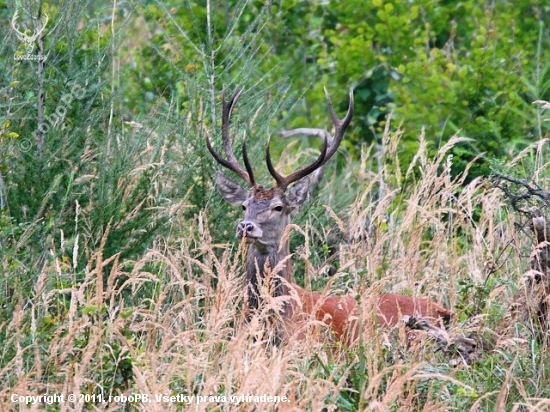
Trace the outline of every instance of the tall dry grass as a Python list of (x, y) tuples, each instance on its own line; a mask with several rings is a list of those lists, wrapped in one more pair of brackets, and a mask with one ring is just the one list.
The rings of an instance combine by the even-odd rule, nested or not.
[[(56, 258), (44, 264), (30, 300), (19, 299), (11, 320), (0, 326), (7, 336), (1, 351), (0, 410), (28, 410), (259, 411), (320, 411), (325, 410), (406, 411), (491, 410), (548, 411), (548, 374), (546, 349), (525, 335), (522, 324), (504, 324), (509, 305), (522, 287), (522, 274), (528, 269), (529, 239), (516, 229), (516, 217), (509, 213), (501, 193), (479, 178), (466, 183), (466, 172), (454, 176), (450, 149), (463, 140), (457, 136), (440, 148), (435, 157), (429, 157), (422, 135), (418, 153), (406, 171), (400, 168), (397, 153), (399, 134), (386, 131), (384, 142), (385, 169), (375, 173), (359, 165), (350, 166), (338, 180), (327, 184), (335, 197), (341, 191), (356, 191), (356, 200), (340, 213), (327, 207), (326, 218), (332, 232), (341, 232), (337, 273), (328, 278), (328, 263), (314, 264), (312, 258), (316, 253), (310, 234), (319, 218), (313, 215), (305, 229), (304, 245), (293, 258), (307, 268), (306, 282), (326, 277), (328, 293), (355, 293), (362, 306), (359, 316), (366, 322), (361, 340), (349, 350), (312, 336), (278, 345), (272, 344), (267, 309), (245, 322), (243, 314), (244, 248), (239, 244), (215, 244), (209, 229), (218, 230), (220, 222), (208, 222), (208, 209), (189, 222), (172, 215), (174, 237), (159, 239), (139, 260), (123, 262), (118, 255), (104, 256), (105, 242), (94, 252), (85, 269), (85, 280), (68, 284), (63, 280), (75, 278), (71, 261)], [(452, 326), (454, 333), (473, 334), (493, 343), (472, 365), (452, 366), (448, 355), (422, 335), (412, 342), (403, 327), (390, 330), (376, 327), (372, 321), (372, 296), (384, 291), (431, 297), (457, 313), (457, 322)], [(179, 395), (285, 395), (289, 402), (275, 403), (206, 401), (187, 405), (181, 402), (117, 403), (75, 403), (21, 405), (11, 401), (12, 395), (81, 394), (111, 396), (133, 393)]]

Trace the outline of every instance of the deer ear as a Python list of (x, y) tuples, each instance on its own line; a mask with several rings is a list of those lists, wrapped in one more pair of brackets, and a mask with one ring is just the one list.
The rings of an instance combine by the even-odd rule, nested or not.
[(286, 195), (286, 199), (290, 208), (295, 208), (303, 204), (308, 196), (310, 185), (310, 179), (306, 176), (290, 187), (289, 191)]
[(232, 204), (237, 205), (241, 205), (249, 196), (248, 191), (232, 180), (224, 176), (221, 172), (217, 171), (215, 181), (217, 186), (225, 200)]

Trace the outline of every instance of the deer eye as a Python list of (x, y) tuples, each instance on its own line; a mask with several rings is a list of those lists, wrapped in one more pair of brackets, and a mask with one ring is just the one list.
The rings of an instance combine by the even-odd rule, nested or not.
[(246, 206), (244, 205), (242, 205), (242, 210), (245, 211), (246, 211)]
[(283, 210), (283, 206), (279, 205), (280, 206), (276, 206), (272, 209), (275, 211), (280, 212)]

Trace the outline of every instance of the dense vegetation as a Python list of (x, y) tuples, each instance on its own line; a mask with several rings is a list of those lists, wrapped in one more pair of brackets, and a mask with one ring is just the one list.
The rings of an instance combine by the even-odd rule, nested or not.
[[(289, 405), (243, 403), (238, 410), (501, 410), (528, 411), (549, 409), (550, 374), (547, 344), (537, 339), (530, 324), (511, 317), (509, 307), (522, 292), (533, 244), (524, 218), (515, 213), (486, 177), (496, 171), (526, 178), (548, 187), (547, 142), (550, 115), (544, 105), (550, 98), (549, 4), (533, 0), (465, 1), (404, 0), (259, 2), (250, 0), (218, 2), (170, 1), (0, 1), (0, 15), (4, 22), (0, 34), (0, 297), (0, 410), (23, 410), (10, 396), (71, 393), (104, 396), (138, 393), (228, 396), (232, 394), (288, 396)], [(291, 127), (331, 127), (322, 90), (327, 87), (340, 114), (345, 111), (350, 87), (356, 99), (356, 115), (341, 147), (315, 196), (296, 219), (307, 235), (294, 234), (292, 240), (297, 279), (318, 290), (327, 285), (332, 293), (359, 292), (365, 298), (380, 290), (432, 297), (459, 315), (453, 331), (478, 336), (488, 347), (470, 366), (454, 367), (448, 355), (424, 338), (410, 345), (402, 330), (365, 330), (365, 338), (350, 350), (333, 350), (326, 341), (292, 342), (283, 347), (262, 344), (263, 328), (246, 326), (242, 314), (242, 251), (232, 239), (240, 211), (223, 204), (211, 180), (216, 167), (204, 144), (207, 134), (219, 145), (221, 91), (246, 88), (232, 119), (237, 142), (246, 137), (259, 178), (269, 182), (262, 154), (269, 137)], [(273, 136), (271, 147), (279, 169), (288, 172), (314, 155), (321, 142), (303, 137), (290, 142)], [(13, 29), (30, 35), (47, 14), (44, 32), (32, 42), (32, 55), (48, 55), (44, 62), (22, 59), (29, 49)], [(182, 410), (179, 402), (125, 403), (126, 410)], [(234, 410), (230, 404), (214, 400), (192, 406), (198, 410)], [(97, 409), (119, 410), (121, 404), (95, 402)], [(94, 410), (94, 401), (89, 399), (75, 410)], [(59, 410), (59, 404), (41, 408)]]

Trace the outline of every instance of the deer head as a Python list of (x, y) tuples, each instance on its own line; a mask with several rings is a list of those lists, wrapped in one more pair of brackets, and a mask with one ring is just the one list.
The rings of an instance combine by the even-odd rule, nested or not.
[[(276, 171), (273, 165), (268, 144), (266, 151), (266, 162), (268, 170), (277, 183), (269, 190), (256, 182), (248, 159), (245, 141), (243, 140), (242, 148), (244, 167), (239, 164), (234, 154), (229, 131), (230, 118), (232, 110), (243, 90), (235, 92), (228, 102), (225, 97), (222, 93), (222, 140), (227, 159), (220, 156), (213, 148), (207, 136), (207, 145), (208, 149), (217, 162), (237, 174), (246, 182), (248, 189), (244, 188), (234, 181), (226, 177), (220, 171), (216, 175), (216, 183), (226, 201), (241, 206), (244, 212), (244, 218), (237, 226), (236, 235), (254, 246), (258, 253), (264, 255), (272, 255), (283, 249), (280, 244), (284, 231), (290, 220), (289, 216), (292, 211), (306, 200), (310, 184), (308, 176), (324, 165), (335, 154), (353, 115), (354, 106), (353, 93), (349, 95), (350, 101), (348, 110), (344, 118), (340, 119), (336, 116), (330, 97), (325, 88), (325, 95), (329, 113), (335, 128), (335, 136), (331, 139), (327, 132), (320, 133), (318, 129), (296, 129), (309, 134), (315, 134), (323, 137), (323, 145), (320, 154), (314, 162), (284, 177)], [(293, 135), (291, 131), (283, 133), (288, 136)]]

